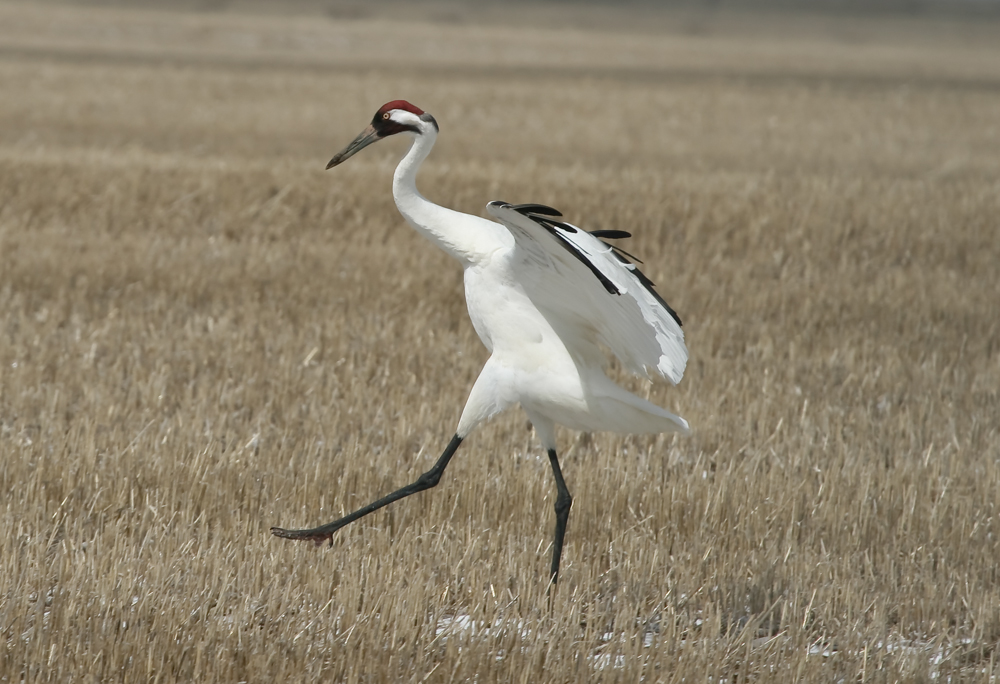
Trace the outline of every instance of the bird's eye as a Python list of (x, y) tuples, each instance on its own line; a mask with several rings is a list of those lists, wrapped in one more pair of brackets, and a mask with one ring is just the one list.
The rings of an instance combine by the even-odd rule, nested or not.
[(389, 112), (385, 112), (383, 115), (383, 119), (387, 121), (390, 117), (390, 113)]

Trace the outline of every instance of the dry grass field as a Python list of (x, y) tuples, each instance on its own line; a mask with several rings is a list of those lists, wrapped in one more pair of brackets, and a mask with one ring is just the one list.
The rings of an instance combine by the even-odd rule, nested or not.
[[(599, 26), (601, 18), (560, 28), (561, 5), (498, 20), (473, 15), (416, 17), (149, 11), (26, 3), (0, 7), (0, 682), (159, 682), (996, 681), (1000, 630), (1000, 24), (952, 19), (676, 16)], [(442, 452), (485, 355), (465, 312), (460, 269), (405, 226), (391, 201), (389, 180), (404, 143), (385, 142), (329, 173), (322, 166), (388, 99), (407, 98), (436, 115), (443, 135), (422, 173), (421, 190), (440, 203), (478, 215), (489, 199), (549, 203), (586, 228), (625, 228), (636, 235), (626, 244), (684, 320), (692, 360), (678, 388), (620, 380), (691, 421), (691, 438), (560, 434), (564, 471), (575, 498), (558, 590), (546, 595), (555, 490), (548, 464), (521, 412), (507, 412), (467, 439), (439, 487), (366, 518), (322, 548), (275, 539), (268, 528), (320, 524), (415, 478)]]

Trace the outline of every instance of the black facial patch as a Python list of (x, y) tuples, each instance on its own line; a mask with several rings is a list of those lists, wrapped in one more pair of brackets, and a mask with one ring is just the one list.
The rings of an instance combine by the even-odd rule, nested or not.
[(390, 118), (385, 118), (384, 115), (376, 114), (371, 123), (372, 127), (377, 131), (380, 137), (386, 137), (404, 132), (420, 133), (416, 126), (401, 124)]

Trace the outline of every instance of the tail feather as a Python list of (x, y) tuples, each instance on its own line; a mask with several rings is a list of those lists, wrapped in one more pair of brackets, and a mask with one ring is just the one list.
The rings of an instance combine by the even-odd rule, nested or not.
[(606, 425), (595, 429), (628, 434), (651, 434), (667, 432), (678, 432), (685, 435), (690, 434), (690, 426), (686, 420), (620, 387), (601, 373), (598, 380), (592, 383), (593, 401), (597, 403), (590, 412)]

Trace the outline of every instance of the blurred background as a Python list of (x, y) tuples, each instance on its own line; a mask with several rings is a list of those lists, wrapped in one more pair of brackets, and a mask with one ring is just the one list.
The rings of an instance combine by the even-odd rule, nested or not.
[[(384, 2), (0, 2), (0, 492), (0, 680), (37, 681), (764, 681), (994, 681), (1000, 634), (1000, 108), (1000, 3), (987, 1), (616, 3)], [(391, 199), (391, 175), (406, 142), (385, 140), (328, 173), (323, 166), (389, 101), (401, 97), (435, 115), (442, 133), (419, 178), (421, 191), (440, 204), (478, 215), (490, 199), (549, 204), (582, 228), (630, 230), (625, 244), (683, 320), (691, 359), (679, 386), (648, 385), (609, 367), (616, 380), (691, 421), (692, 437), (559, 434), (563, 470), (574, 499), (557, 594), (546, 592), (555, 492), (547, 462), (520, 410), (509, 410), (468, 438), (439, 487), (340, 531), (331, 549), (276, 540), (268, 528), (318, 525), (409, 481), (428, 468), (446, 444), (486, 355), (466, 315), (460, 268), (406, 227)]]

